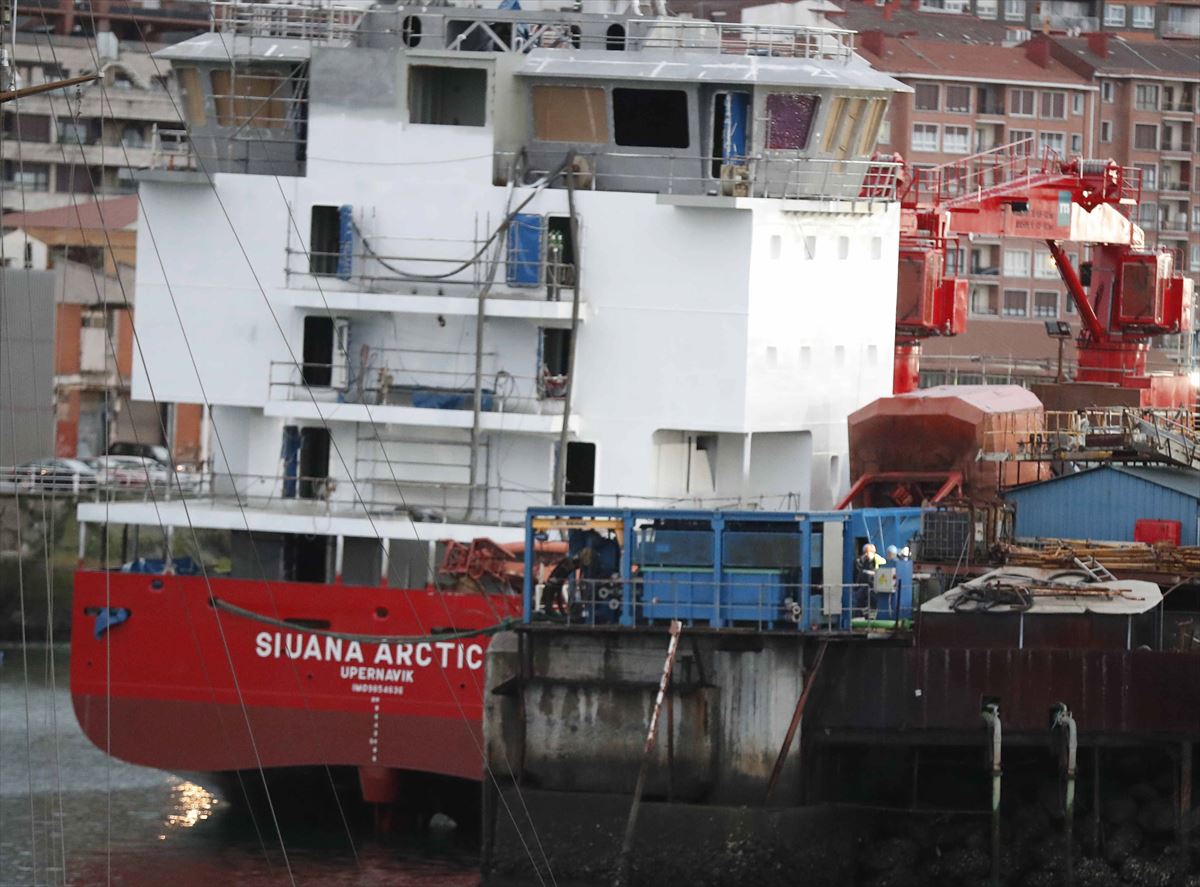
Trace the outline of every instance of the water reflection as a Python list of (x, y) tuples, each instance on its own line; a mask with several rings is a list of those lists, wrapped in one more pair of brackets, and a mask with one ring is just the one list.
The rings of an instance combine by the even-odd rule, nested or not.
[(51, 689), (49, 661), (44, 652), (30, 649), (28, 696), (21, 653), (8, 647), (7, 666), (0, 665), (0, 887), (119, 885), (123, 887), (204, 887), (221, 884), (255, 887), (296, 884), (338, 887), (478, 887), (474, 844), (376, 838), (369, 828), (353, 828), (353, 849), (339, 820), (315, 823), (286, 800), (278, 806), (281, 840), (271, 815), (250, 815), (232, 794), (225, 796), (201, 778), (186, 780), (170, 773), (123, 764), (102, 754), (79, 731), (66, 685), (67, 649), (59, 648), (56, 658), (57, 685)]
[(202, 821), (208, 819), (211, 812), (220, 802), (215, 795), (200, 785), (185, 781), (174, 787), (171, 791), (173, 810), (167, 814), (166, 823), (167, 827), (190, 828)]

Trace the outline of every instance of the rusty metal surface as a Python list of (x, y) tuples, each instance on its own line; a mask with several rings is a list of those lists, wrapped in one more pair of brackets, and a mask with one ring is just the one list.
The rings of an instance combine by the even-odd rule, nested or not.
[(1076, 716), (1081, 736), (1107, 734), (1115, 737), (1200, 736), (1200, 657), (1176, 653), (1133, 651), (901, 648), (872, 648), (865, 645), (843, 646), (830, 650), (824, 678), (806, 716), (806, 729), (849, 730), (980, 731), (983, 699), (998, 699), (1006, 734), (1018, 731), (1045, 734), (1051, 706), (1065, 702)]

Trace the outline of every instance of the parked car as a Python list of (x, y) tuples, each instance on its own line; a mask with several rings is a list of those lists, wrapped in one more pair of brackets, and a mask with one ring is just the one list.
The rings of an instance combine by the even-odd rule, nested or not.
[(96, 470), (99, 482), (107, 487), (142, 488), (148, 486), (164, 486), (170, 482), (171, 474), (167, 467), (155, 460), (146, 457), (109, 455), (90, 460), (90, 464)]
[(46, 492), (70, 492), (94, 490), (99, 484), (97, 472), (81, 460), (66, 458), (47, 458), (24, 463), (13, 468), (9, 479), (19, 490)]
[(108, 456), (136, 457), (150, 459), (164, 466), (172, 466), (171, 456), (168, 448), (162, 445), (158, 445), (124, 441), (112, 442), (108, 447)]

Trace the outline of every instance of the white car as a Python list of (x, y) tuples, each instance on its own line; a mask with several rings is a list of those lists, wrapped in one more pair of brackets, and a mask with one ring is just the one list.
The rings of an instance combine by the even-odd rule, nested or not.
[(163, 487), (171, 482), (171, 474), (167, 468), (160, 463), (150, 458), (134, 456), (116, 456), (108, 455), (91, 460), (99, 481), (103, 486), (125, 488)]

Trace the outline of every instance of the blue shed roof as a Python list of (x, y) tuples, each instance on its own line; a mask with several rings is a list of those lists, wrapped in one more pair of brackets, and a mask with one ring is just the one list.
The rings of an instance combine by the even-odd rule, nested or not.
[(1099, 472), (1109, 471), (1121, 474), (1168, 489), (1200, 501), (1200, 471), (1184, 468), (1157, 466), (1104, 465), (1079, 472), (1022, 485), (1007, 491), (1006, 496), (1020, 493), (1024, 490), (1062, 482)]

